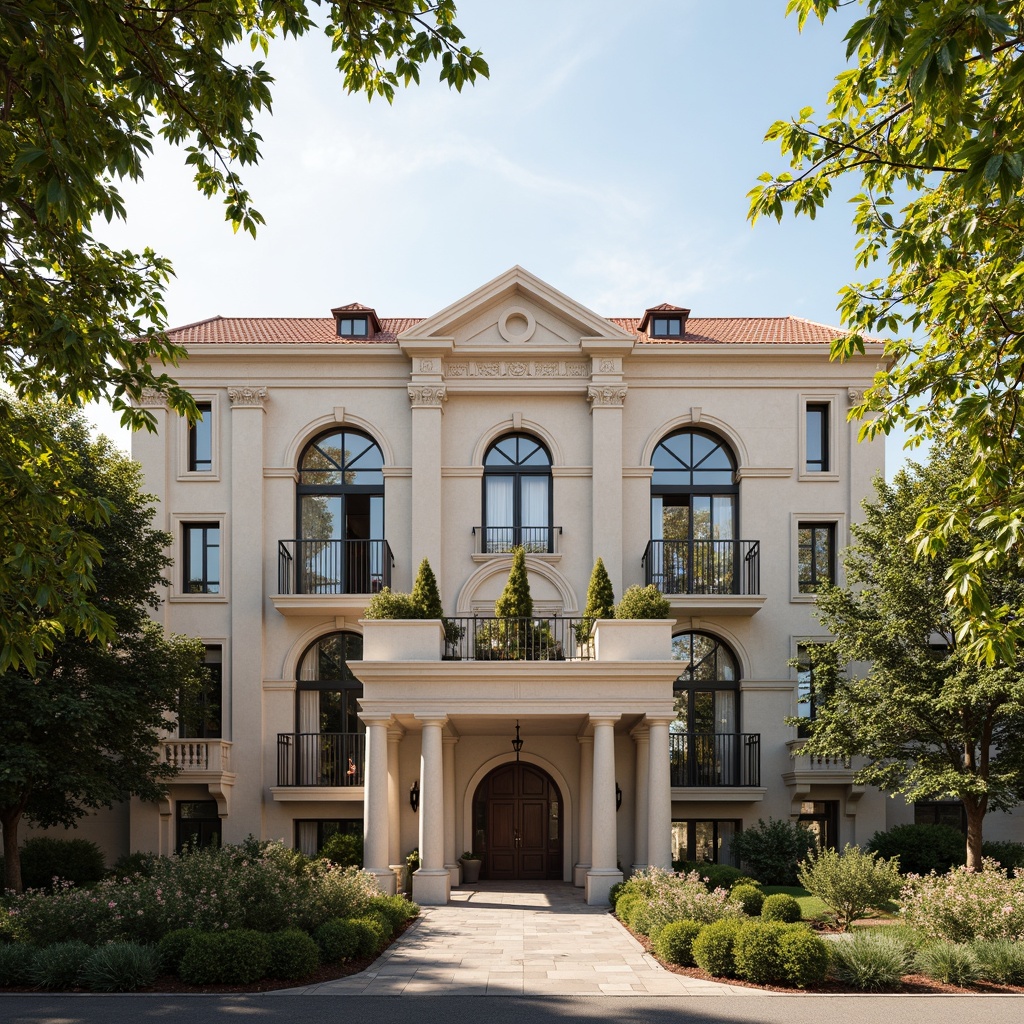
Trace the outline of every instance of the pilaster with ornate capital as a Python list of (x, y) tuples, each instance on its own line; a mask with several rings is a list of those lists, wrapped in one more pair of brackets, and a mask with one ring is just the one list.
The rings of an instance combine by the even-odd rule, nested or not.
[(239, 387), (228, 387), (228, 394), (232, 407), (263, 407), (268, 397), (268, 387), (247, 385)]
[(628, 387), (624, 385), (588, 385), (587, 396), (592, 408), (603, 407), (623, 407)]
[(413, 408), (425, 408), (434, 407), (443, 408), (443, 403), (447, 401), (447, 389), (445, 385), (431, 384), (427, 385), (415, 384), (407, 385), (410, 403)]

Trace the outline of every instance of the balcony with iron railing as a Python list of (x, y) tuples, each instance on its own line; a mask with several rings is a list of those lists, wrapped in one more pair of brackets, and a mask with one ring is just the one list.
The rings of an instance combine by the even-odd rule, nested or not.
[(441, 655), (444, 660), (469, 661), (587, 661), (595, 659), (595, 648), (592, 633), (593, 619), (556, 616), (523, 618), (488, 616), (444, 618), (444, 636)]
[(562, 526), (475, 526), (472, 531), (474, 538), (474, 546), (473, 557), (475, 561), (482, 561), (497, 555), (509, 555), (516, 547), (523, 547), (526, 553), (532, 556), (539, 556), (548, 562), (560, 559), (559, 544), (562, 533)]
[(671, 786), (689, 789), (756, 789), (761, 786), (760, 733), (671, 733), (669, 739)]
[[(305, 788), (360, 789), (359, 794), (352, 793), (353, 799), (362, 799), (362, 788), (364, 784), (365, 733), (309, 733), (278, 733), (277, 738), (277, 787), (293, 791)], [(283, 798), (275, 793), (277, 799)]]
[(390, 585), (394, 559), (388, 542), (384, 540), (291, 539), (278, 541), (278, 594), (271, 597), (279, 611), (286, 615), (323, 614), (360, 610), (365, 606), (369, 596)]
[(718, 614), (753, 615), (763, 605), (765, 598), (761, 593), (760, 568), (760, 542), (756, 540), (650, 540), (641, 559), (647, 585), (653, 585), (670, 600), (674, 610)]

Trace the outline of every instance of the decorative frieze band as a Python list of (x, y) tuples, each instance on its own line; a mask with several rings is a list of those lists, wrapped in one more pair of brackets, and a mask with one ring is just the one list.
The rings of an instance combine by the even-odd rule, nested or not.
[(167, 398), (165, 392), (152, 388), (142, 388), (141, 397), (135, 404), (141, 407), (167, 407)]
[(445, 367), (445, 375), (448, 379), (485, 378), (587, 378), (590, 374), (590, 363), (583, 361), (549, 360), (478, 360), (462, 362), (448, 362)]
[(240, 387), (228, 387), (228, 394), (232, 407), (257, 407), (262, 408), (268, 396), (268, 389), (264, 386), (247, 386)]
[(626, 396), (627, 386), (623, 385), (609, 385), (601, 386), (589, 385), (587, 392), (588, 400), (593, 407), (622, 407)]
[(446, 387), (442, 385), (408, 385), (408, 394), (412, 408), (433, 407), (440, 407), (447, 399)]

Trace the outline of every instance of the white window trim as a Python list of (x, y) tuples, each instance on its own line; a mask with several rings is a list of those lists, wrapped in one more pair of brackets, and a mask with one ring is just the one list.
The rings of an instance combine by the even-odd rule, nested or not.
[[(172, 603), (227, 603), (229, 599), (229, 570), (230, 566), (229, 547), (229, 539), (226, 529), (227, 514), (222, 512), (197, 512), (172, 513), (170, 517), (172, 538), (171, 553), (173, 564), (171, 568), (172, 578), (171, 592), (168, 600)], [(186, 593), (184, 589), (182, 571), (184, 551), (183, 527), (185, 523), (216, 523), (220, 531), (220, 594)]]
[[(801, 392), (798, 396), (798, 421), (799, 443), (798, 481), (837, 481), (841, 478), (838, 469), (839, 399), (835, 392)], [(807, 406), (811, 404), (827, 405), (829, 409), (828, 420), (828, 464), (830, 468), (827, 472), (808, 472), (807, 467)]]
[(829, 512), (791, 512), (790, 537), (790, 602), (800, 604), (812, 604), (817, 602), (817, 594), (801, 593), (799, 589), (799, 526), (800, 522), (834, 526), (834, 534), (835, 550), (833, 554), (836, 574), (835, 583), (842, 586), (845, 580), (840, 553), (849, 543), (845, 513)]
[(211, 406), (212, 425), (211, 436), (211, 469), (207, 471), (195, 471), (189, 469), (189, 422), (184, 416), (177, 416), (177, 480), (192, 482), (219, 482), (221, 477), (220, 454), (220, 428), (222, 416), (218, 392), (191, 392), (193, 399), (198, 403), (208, 402)]

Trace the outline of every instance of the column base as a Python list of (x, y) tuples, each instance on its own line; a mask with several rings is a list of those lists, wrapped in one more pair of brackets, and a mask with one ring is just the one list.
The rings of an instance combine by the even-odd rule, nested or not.
[(406, 869), (406, 865), (402, 864), (389, 864), (389, 867), (395, 878), (396, 892), (400, 893), (404, 892), (404, 882)]
[(592, 865), (583, 863), (575, 864), (573, 872), (573, 885), (576, 887), (584, 887), (586, 882), (586, 876)]
[(461, 876), (460, 864), (456, 863), (446, 863), (444, 867), (448, 870), (450, 877), (450, 883), (451, 887), (456, 887), (460, 886)]
[(373, 877), (377, 884), (384, 894), (388, 896), (395, 895), (397, 891), (396, 877), (393, 871), (389, 868), (364, 868), (364, 872)]
[(623, 881), (623, 873), (616, 869), (591, 869), (586, 873), (585, 900), (588, 905), (597, 906), (609, 906), (609, 896), (612, 886)]
[(444, 869), (428, 870), (422, 868), (413, 873), (412, 896), (414, 902), (424, 906), (437, 906), (447, 904), (450, 895), (451, 877), (448, 871)]

